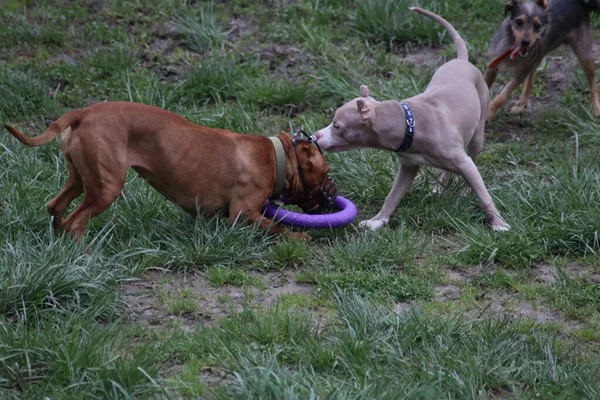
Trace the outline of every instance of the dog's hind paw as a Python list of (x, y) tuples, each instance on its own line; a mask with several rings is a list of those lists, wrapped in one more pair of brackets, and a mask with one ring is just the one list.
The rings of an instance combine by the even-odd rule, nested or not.
[(358, 225), (363, 228), (367, 228), (374, 231), (382, 227), (387, 224), (387, 221), (381, 219), (377, 219), (373, 218), (373, 219), (361, 221)]
[(493, 231), (502, 232), (509, 231), (511, 226), (502, 220), (492, 223), (491, 227)]

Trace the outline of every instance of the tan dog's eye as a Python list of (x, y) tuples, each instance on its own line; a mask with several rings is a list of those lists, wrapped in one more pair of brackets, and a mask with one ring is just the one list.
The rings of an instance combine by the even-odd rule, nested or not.
[(524, 23), (523, 20), (517, 20), (515, 21), (517, 26), (520, 27), (522, 27)]
[(337, 124), (334, 124), (334, 128), (335, 130), (339, 130), (340, 128), (341, 127)]
[(534, 29), (537, 33), (540, 30), (541, 26), (539, 23), (535, 23), (534, 25)]

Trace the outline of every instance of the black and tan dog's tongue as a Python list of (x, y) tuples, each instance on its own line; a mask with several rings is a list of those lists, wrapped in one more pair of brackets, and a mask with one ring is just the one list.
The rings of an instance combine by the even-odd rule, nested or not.
[(493, 68), (499, 65), (506, 57), (510, 55), (510, 60), (514, 59), (517, 54), (521, 55), (524, 58), (527, 54), (527, 46), (518, 46), (512, 49), (508, 49), (493, 60), (488, 64), (488, 68)]

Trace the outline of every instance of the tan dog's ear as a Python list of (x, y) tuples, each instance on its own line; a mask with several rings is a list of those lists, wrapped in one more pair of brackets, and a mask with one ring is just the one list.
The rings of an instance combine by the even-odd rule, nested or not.
[(360, 96), (363, 97), (369, 97), (369, 88), (365, 85), (361, 85), (360, 88)]
[(370, 120), (374, 119), (375, 115), (375, 113), (373, 109), (363, 100), (358, 98), (357, 102), (357, 106), (358, 110), (362, 115), (363, 120)]
[[(510, 13), (511, 14), (514, 12), (517, 7), (521, 4), (522, 0), (507, 0), (505, 4), (505, 15)], [(543, 0), (539, 0), (541, 1)]]
[(547, 8), (548, 4), (548, 0), (537, 0), (537, 4), (541, 7), (545, 9)]

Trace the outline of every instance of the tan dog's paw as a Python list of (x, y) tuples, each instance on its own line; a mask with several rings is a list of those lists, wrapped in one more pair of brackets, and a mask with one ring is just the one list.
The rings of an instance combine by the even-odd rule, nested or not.
[(304, 232), (297, 232), (289, 231), (285, 233), (285, 237), (292, 240), (297, 241), (310, 241), (312, 238), (308, 233)]
[(511, 226), (501, 219), (496, 219), (498, 220), (493, 221), (491, 225), (493, 231), (502, 232), (509, 231)]
[(381, 219), (377, 219), (373, 218), (373, 219), (361, 221), (358, 225), (363, 228), (367, 228), (374, 231), (375, 230), (379, 229), (388, 223), (387, 222), (387, 221)]

